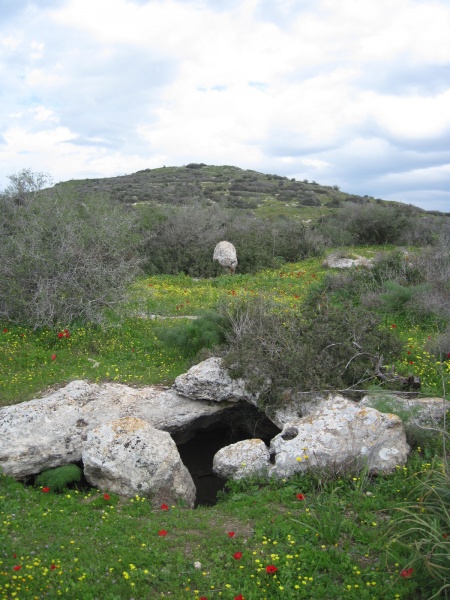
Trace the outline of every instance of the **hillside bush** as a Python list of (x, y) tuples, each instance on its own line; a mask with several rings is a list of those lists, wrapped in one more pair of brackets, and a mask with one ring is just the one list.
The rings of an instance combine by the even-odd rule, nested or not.
[(0, 196), (0, 317), (5, 320), (37, 327), (63, 323), (68, 324), (76, 319), (100, 323), (104, 307), (113, 307), (124, 298), (127, 284), (133, 280), (138, 270), (139, 260), (136, 250), (138, 242), (135, 232), (135, 218), (130, 211), (114, 203), (105, 195), (87, 195), (81, 199), (67, 191), (61, 192), (57, 189), (41, 189), (42, 178), (38, 175), (34, 178), (26, 171), (11, 178), (11, 184)]
[(270, 404), (280, 404), (287, 390), (294, 389), (304, 392), (329, 390), (334, 391), (361, 387), (376, 379), (376, 367), (382, 355), (388, 362), (398, 354), (402, 345), (390, 329), (380, 327), (380, 319), (373, 313), (350, 303), (335, 306), (323, 304), (300, 313), (286, 311), (260, 297), (251, 301), (241, 300), (229, 308), (230, 331), (226, 334), (229, 347), (224, 360), (233, 375), (249, 378), (251, 388), (263, 392), (263, 402)]

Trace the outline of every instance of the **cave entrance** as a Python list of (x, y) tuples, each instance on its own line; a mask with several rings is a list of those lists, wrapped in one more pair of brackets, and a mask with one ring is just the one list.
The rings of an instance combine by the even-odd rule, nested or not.
[(222, 448), (231, 444), (248, 439), (255, 438), (261, 439), (269, 446), (270, 440), (281, 431), (262, 413), (254, 407), (247, 404), (243, 406), (239, 405), (223, 412), (220, 419), (208, 425), (203, 423), (196, 429), (191, 430), (190, 438), (181, 440), (177, 443), (179, 453), (182, 461), (189, 471), (197, 489), (196, 506), (213, 506), (217, 501), (217, 493), (225, 488), (225, 481), (213, 473), (213, 457)]

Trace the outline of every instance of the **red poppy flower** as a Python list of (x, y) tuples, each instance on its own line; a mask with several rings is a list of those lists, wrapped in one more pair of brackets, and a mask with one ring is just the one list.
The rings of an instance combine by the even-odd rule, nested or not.
[(167, 504), (163, 503), (160, 508), (160, 509), (165, 511), (169, 510), (169, 506)]
[(50, 492), (50, 488), (46, 486), (42, 488), (42, 492), (45, 493), (46, 493)]
[(447, 355), (447, 359), (448, 357), (450, 360), (450, 351)]
[(234, 597), (234, 600), (245, 600), (245, 599), (242, 594), (238, 594), (240, 595)]
[(68, 334), (69, 333), (68, 329), (64, 329), (64, 333)]
[(199, 598), (199, 600), (208, 600), (207, 597), (202, 596), (202, 597)]
[(410, 569), (405, 569), (401, 571), (400, 576), (404, 578), (410, 578), (414, 570), (413, 568), (408, 568)]
[(232, 538), (235, 536), (235, 532), (233, 531), (229, 531), (228, 534), (229, 537)]
[(106, 493), (104, 495), (103, 493), (103, 498), (106, 500), (110, 500), (110, 495)]
[(51, 360), (53, 361), (56, 360), (56, 354), (52, 354), (51, 356)]
[(7, 333), (8, 331), (8, 329), (7, 328), (3, 328), (3, 333)]
[(409, 355), (412, 353), (409, 351), (406, 353)]
[(58, 567), (54, 564), (51, 564), (50, 569), (52, 570), (54, 570)]
[(398, 326), (395, 324), (391, 324), (391, 328), (395, 328)]
[(276, 566), (272, 565), (267, 565), (266, 567), (266, 571), (268, 574), (272, 574), (278, 571), (278, 568)]
[(58, 335), (58, 339), (59, 337), (60, 339), (64, 337), (64, 333), (62, 332), (60, 332), (56, 335)]
[(167, 535), (168, 531), (163, 529), (158, 532), (158, 535), (163, 537)]
[[(14, 552), (12, 556), (14, 557), (12, 558), (17, 558), (17, 554), (15, 553)], [(444, 536), (445, 538), (445, 533)]]
[(412, 364), (410, 365), (414, 364), (413, 361), (409, 361), (409, 364)]
[(70, 333), (67, 332), (65, 335), (65, 336), (68, 340), (70, 337)]
[(22, 566), (21, 568), (21, 565), (15, 565), (13, 568), (14, 571), (18, 571), (21, 570)]
[(233, 558), (237, 560), (241, 559), (241, 558), (243, 554), (242, 552), (237, 552), (233, 554)]
[(304, 501), (305, 499), (305, 495), (301, 493), (298, 493), (296, 496), (297, 499), (301, 501)]

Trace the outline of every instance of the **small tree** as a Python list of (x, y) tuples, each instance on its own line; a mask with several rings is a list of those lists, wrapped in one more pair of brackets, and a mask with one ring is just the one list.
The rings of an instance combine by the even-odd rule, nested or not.
[(123, 297), (127, 285), (136, 275), (139, 260), (134, 249), (138, 239), (134, 235), (134, 215), (104, 195), (93, 195), (82, 198), (57, 188), (41, 189), (49, 179), (38, 174), (34, 177), (28, 170), (10, 177), (12, 183), (0, 196), (0, 318), (36, 327), (47, 326), (60, 322), (68, 323), (76, 319), (98, 322), (102, 320), (102, 311), (107, 306), (115, 306)]

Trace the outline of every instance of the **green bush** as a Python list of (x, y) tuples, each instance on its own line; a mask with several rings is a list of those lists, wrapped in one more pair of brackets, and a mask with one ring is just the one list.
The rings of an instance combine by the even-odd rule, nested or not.
[(52, 491), (56, 492), (60, 491), (72, 483), (80, 482), (82, 476), (82, 472), (81, 468), (74, 464), (70, 464), (43, 471), (35, 478), (35, 485), (38, 486), (48, 487)]
[(212, 311), (205, 311), (198, 318), (190, 320), (180, 320), (173, 323), (169, 326), (165, 325), (157, 328), (155, 332), (158, 338), (169, 347), (176, 348), (185, 356), (194, 356), (203, 349), (217, 346), (221, 344), (225, 341), (225, 331), (226, 321), (224, 317), (216, 312)]

